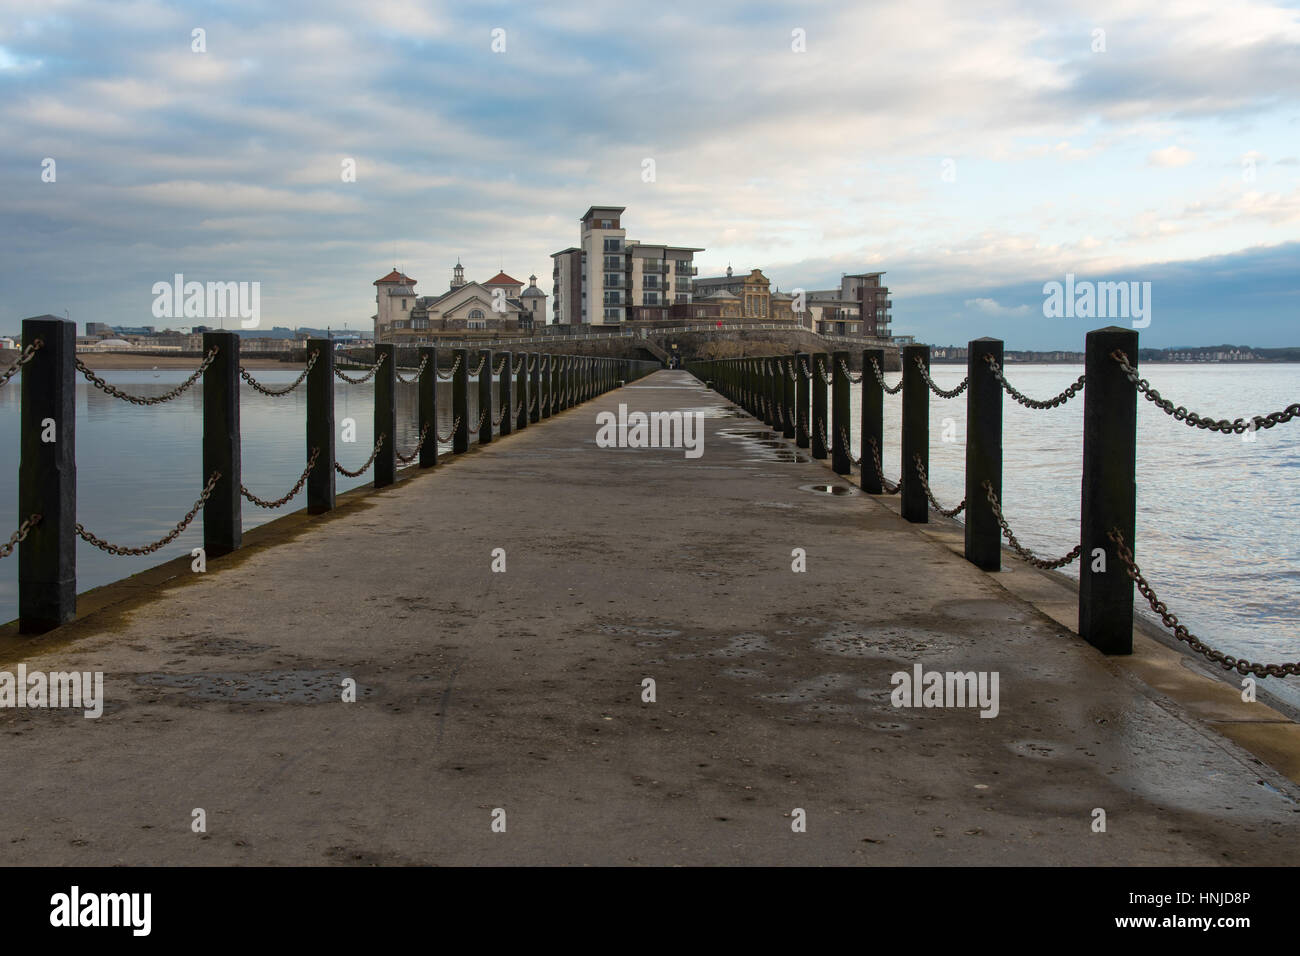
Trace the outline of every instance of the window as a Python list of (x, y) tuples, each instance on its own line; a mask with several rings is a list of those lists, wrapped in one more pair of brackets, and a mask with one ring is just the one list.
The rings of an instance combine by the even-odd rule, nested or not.
[(619, 238), (606, 238), (604, 241), (604, 252), (609, 253), (617, 253), (622, 251), (622, 240)]
[(617, 321), (621, 318), (619, 309), (615, 308), (606, 308), (604, 311), (604, 318), (607, 320)]
[(612, 228), (612, 221), (607, 219), (601, 219), (600, 222), (600, 228), (605, 229)]
[(621, 305), (621, 293), (617, 291), (613, 291), (611, 292), (606, 292), (604, 298), (604, 303), (606, 306), (617, 305)]
[(659, 297), (657, 292), (648, 292), (644, 292), (643, 304), (649, 306), (657, 306), (659, 303)]
[(401, 308), (404, 312), (407, 308), (407, 300), (402, 298), (401, 303)]
[(484, 313), (478, 309), (473, 309), (469, 314), (469, 319), (484, 319)]

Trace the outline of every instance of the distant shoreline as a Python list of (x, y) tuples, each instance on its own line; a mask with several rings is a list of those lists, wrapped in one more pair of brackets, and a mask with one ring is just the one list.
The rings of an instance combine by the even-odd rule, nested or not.
[[(77, 357), (93, 370), (179, 370), (194, 371), (202, 361), (197, 357), (153, 355), (138, 355), (119, 353), (96, 353), (78, 352)], [(240, 356), (240, 364), (245, 368), (266, 370), (275, 369), (299, 371), (305, 363), (281, 361), (277, 359), (244, 354)], [(12, 350), (0, 350), (0, 373), (17, 359), (19, 352)]]

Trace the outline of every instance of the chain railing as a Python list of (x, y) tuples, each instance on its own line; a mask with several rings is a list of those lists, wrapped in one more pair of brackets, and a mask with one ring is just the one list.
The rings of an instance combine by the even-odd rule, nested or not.
[(450, 443), (453, 439), (461, 423), (461, 418), (456, 416), (449, 432), (446, 436), (439, 434), (435, 436), (438, 443), (445, 444)]
[(95, 387), (114, 397), (138, 406), (151, 406), (161, 404), (176, 398), (195, 384), (215, 359), (219, 349), (214, 346), (207, 354), (197, 369), (182, 383), (159, 396), (153, 397), (144, 397), (130, 394), (114, 387), (101, 378), (78, 358), (74, 360), (76, 369)]
[(495, 428), (500, 426), (506, 415), (509, 409), (505, 404), (501, 404), (498, 413), (493, 416), (492, 421), (492, 426)]
[(851, 445), (847, 434), (841, 426), (839, 432), (844, 452), (852, 464), (859, 467), (862, 463), (862, 458), (853, 456), (851, 449)]
[(1162, 397), (1129, 363), (1123, 351), (1117, 349), (1110, 355), (1120, 365), (1125, 375), (1147, 399), (1167, 414), (1191, 427), (1229, 434), (1240, 434), (1250, 430), (1267, 429), (1300, 416), (1300, 403), (1290, 405), (1283, 411), (1254, 416), (1248, 421), (1240, 418), (1230, 421), (1226, 419), (1213, 419), (1199, 415)]
[(386, 438), (386, 433), (379, 436), (369, 457), (363, 466), (354, 472), (344, 468), (337, 460), (334, 464), (336, 471), (348, 477), (354, 478), (359, 477), (367, 471), (374, 462)]
[(1030, 398), (1017, 390), (1006, 380), (1002, 369), (992, 355), (985, 354), (984, 358), (989, 366), (992, 373), (1003, 389), (1016, 401), (1023, 406), (1032, 409), (1041, 410), (1054, 408), (1064, 404), (1084, 389), (1086, 381), (1086, 375), (1081, 375), (1068, 387), (1063, 391), (1050, 399), (1041, 401)]
[(38, 514), (32, 514), (20, 524), (18, 528), (10, 537), (6, 543), (0, 546), (0, 559), (7, 557), (12, 553), (17, 544), (25, 540), (28, 534), (40, 521), (42, 516)]
[(1043, 559), (1022, 546), (1012, 531), (1001, 509), (999, 501), (990, 481), (985, 480), (982, 484), (988, 501), (1005, 539), (1016, 554), (1035, 567), (1046, 570), (1056, 569), (1070, 564), (1081, 555), (1082, 545), (1077, 545), (1065, 555), (1056, 559)]
[(482, 429), (487, 413), (485, 410), (481, 410), (479, 414), (477, 422), (474, 427), (469, 430), (471, 434), (478, 434)]
[(312, 350), (305, 367), (303, 371), (293, 383), (284, 388), (277, 389), (266, 386), (258, 382), (244, 367), (240, 365), (239, 372), (241, 378), (257, 391), (270, 397), (280, 397), (290, 394), (304, 382), (319, 357), (319, 350)]
[(462, 361), (462, 355), (456, 355), (451, 369), (445, 374), (440, 370), (435, 367), (435, 372), (440, 379), (445, 380), (452, 380), (460, 366)]
[(914, 356), (914, 360), (926, 385), (933, 393), (942, 398), (951, 399), (959, 396), (969, 387), (969, 377), (963, 378), (962, 382), (954, 389), (946, 390), (937, 385), (931, 377), (920, 355)]
[(425, 442), (430, 426), (426, 423), (421, 430), (419, 439), (415, 447), (409, 455), (403, 455), (399, 452), (395, 453), (396, 459), (401, 463), (407, 465), (411, 464), (416, 460), (420, 453)]
[(957, 506), (950, 509), (943, 508), (936, 499), (930, 488), (922, 457), (919, 453), (913, 455), (920, 483), (928, 500), (936, 512), (947, 517), (954, 517), (965, 509), (966, 505), (965, 497)]
[(38, 350), (43, 347), (43, 340), (38, 338), (23, 348), (18, 358), (12, 366), (0, 375), (0, 387), (4, 386), (20, 369), (31, 361)]
[(818, 374), (825, 384), (830, 385), (833, 383), (833, 377), (826, 368), (825, 364), (822, 360), (818, 359), (815, 362)]
[(498, 366), (494, 369), (492, 374), (499, 377), (504, 371), (506, 364), (506, 357), (503, 355)]
[(1241, 674), (1252, 674), (1259, 677), (1275, 676), (1279, 677), (1300, 674), (1300, 662), (1289, 662), (1281, 664), (1262, 664), (1224, 654), (1206, 645), (1190, 632), (1158, 597), (1136, 563), (1132, 552), (1127, 546), (1122, 533), (1117, 529), (1112, 529), (1108, 534), (1108, 538), (1114, 545), (1128, 575), (1154, 612), (1179, 641), (1186, 643), (1191, 649), (1227, 670), (1234, 670)]
[(214, 471), (192, 508), (175, 526), (167, 536), (151, 544), (141, 547), (127, 547), (114, 545), (87, 531), (79, 521), (75, 525), (75, 531), (78, 536), (95, 547), (110, 554), (121, 556), (141, 556), (155, 552), (170, 543), (186, 529), (206, 502), (221, 477), (220, 471)]
[(487, 359), (486, 354), (482, 354), (478, 364), (475, 368), (467, 371), (468, 378), (477, 378), (483, 369)]
[(900, 393), (904, 383), (900, 380), (895, 386), (891, 387), (886, 384), (883, 373), (876, 359), (871, 357), (870, 362), (874, 376), (878, 382), (883, 391), (889, 394), (895, 394)]
[(387, 357), (386, 353), (380, 353), (375, 363), (369, 367), (365, 374), (357, 379), (347, 375), (336, 366), (333, 373), (340, 379), (350, 384), (357, 385), (363, 384), (371, 379), (380, 369)]
[(240, 488), (241, 494), (254, 505), (267, 509), (275, 509), (285, 504), (297, 495), (301, 490), (315, 466), (319, 453), (319, 447), (313, 447), (312, 451), (305, 469), (298, 480), (288, 493), (280, 498), (273, 501), (262, 499), (252, 493), (241, 483)]
[(855, 375), (848, 367), (847, 363), (842, 358), (838, 361), (842, 373), (851, 384), (857, 384), (862, 381), (863, 375), (859, 374)]
[(891, 482), (884, 477), (880, 454), (880, 447), (873, 436), (869, 441), (871, 447), (873, 464), (879, 482), (886, 495), (898, 494), (901, 487), (901, 475), (898, 483)]
[(418, 384), (428, 364), (428, 356), (426, 353), (422, 358), (420, 363), (413, 376), (409, 379), (403, 376), (399, 368), (395, 373), (397, 381), (403, 384)]

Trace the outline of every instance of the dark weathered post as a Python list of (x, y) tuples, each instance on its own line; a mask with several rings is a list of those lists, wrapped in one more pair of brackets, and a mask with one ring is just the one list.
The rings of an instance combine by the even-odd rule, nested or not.
[(768, 359), (768, 365), (770, 377), (769, 401), (772, 407), (772, 427), (777, 430), (783, 430), (785, 414), (784, 406), (783, 369), (781, 360), (779, 356), (775, 356)]
[(883, 455), (883, 420), (884, 392), (875, 372), (875, 367), (884, 370), (884, 350), (878, 348), (863, 350), (862, 393), (861, 397), (860, 450), (861, 459), (860, 486), (864, 492), (883, 495), (884, 491), (876, 466), (876, 453)]
[(493, 351), (483, 348), (480, 352), (480, 367), (478, 377), (478, 405), (481, 415), (478, 431), (477, 441), (480, 446), (489, 444), (492, 440), (492, 366), (494, 358)]
[(499, 386), (500, 422), (499, 432), (501, 437), (505, 437), (511, 433), (514, 424), (513, 383), (514, 376), (513, 361), (513, 353), (509, 351), (499, 353), (503, 360)]
[(530, 389), (529, 396), (531, 409), (529, 413), (529, 419), (531, 423), (538, 423), (545, 412), (542, 399), (542, 381), (541, 376), (545, 357), (540, 353), (530, 353), (529, 357), (531, 361), (530, 378)]
[(998, 339), (987, 337), (969, 341), (968, 350), (967, 425), (965, 475), (965, 491), (966, 509), (964, 554), (967, 560), (984, 570), (996, 571), (1000, 569), (1001, 549), (1001, 531), (984, 487), (985, 480), (990, 483), (1000, 502), (1002, 495), (1002, 390), (989, 365), (986, 355), (1002, 366), (1004, 343)]
[(375, 345), (375, 361), (381, 362), (374, 376), (374, 433), (376, 442), (381, 442), (374, 461), (374, 488), (390, 486), (395, 480), (396, 468), (397, 426), (396, 403), (396, 367), (397, 361), (396, 346), (390, 343)]
[(832, 426), (834, 430), (831, 436), (832, 448), (832, 470), (838, 474), (849, 474), (851, 470), (851, 453), (848, 445), (851, 414), (850, 409), (850, 386), (847, 367), (849, 353), (845, 351), (835, 351), (832, 356)]
[(811, 456), (815, 459), (827, 459), (828, 451), (825, 444), (828, 415), (828, 398), (827, 385), (824, 378), (824, 371), (829, 363), (827, 353), (814, 353), (811, 357), (812, 420), (811, 441)]
[(519, 355), (519, 367), (517, 372), (515, 385), (517, 392), (517, 399), (519, 403), (519, 410), (516, 416), (516, 430), (523, 430), (529, 424), (529, 408), (530, 398), (528, 386), (529, 380), (529, 353), (522, 351)]
[(1083, 475), (1082, 479), (1079, 632), (1084, 639), (1107, 654), (1131, 654), (1132, 648), (1133, 585), (1108, 534), (1118, 528), (1128, 548), (1136, 554), (1135, 529), (1137, 391), (1111, 353), (1118, 349), (1124, 353), (1130, 366), (1138, 368), (1138, 332), (1114, 326), (1088, 332), (1086, 339)]
[(239, 394), (239, 335), (233, 332), (203, 332), (203, 349), (206, 356), (214, 347), (219, 350), (203, 375), (203, 479), (204, 486), (215, 472), (221, 473), (203, 509), (204, 553), (208, 559), (228, 554), (240, 547), (242, 542), (240, 409)]
[(49, 315), (22, 320), (22, 348), (41, 343), (21, 373), (21, 427), (18, 502), (18, 525), (40, 516), (19, 546), (19, 633), (41, 634), (74, 619), (76, 612), (76, 568), (75, 357), (76, 323)]
[(328, 339), (308, 339), (309, 362), (313, 351), (316, 355), (306, 381), (307, 399), (306, 424), (306, 453), (309, 460), (316, 449), (316, 462), (307, 480), (307, 509), (309, 514), (319, 514), (333, 510), (336, 504), (336, 442), (334, 404), (334, 364), (335, 356), (332, 341)]
[(795, 354), (796, 393), (796, 447), (803, 448), (810, 448), (810, 428), (809, 424), (810, 412), (810, 383), (803, 370), (811, 367), (811, 357), (809, 353), (800, 352)]
[(419, 347), (420, 360), (424, 367), (418, 382), (418, 405), (420, 433), (424, 436), (419, 455), (419, 468), (433, 467), (437, 464), (438, 438), (437, 409), (437, 349), (433, 347)]
[(464, 348), (454, 350), (455, 370), (453, 374), (453, 414), (454, 420), (453, 453), (462, 454), (468, 450), (469, 442), (468, 379), (469, 351)]
[(912, 523), (929, 523), (928, 501), (919, 479), (915, 456), (919, 456), (928, 476), (929, 462), (928, 445), (929, 407), (929, 390), (922, 374), (922, 365), (927, 373), (929, 369), (929, 345), (909, 345), (902, 348), (902, 371), (903, 375), (902, 400), (901, 473), (901, 515)]
[(542, 418), (547, 418), (552, 416), (556, 410), (554, 406), (557, 376), (556, 365), (556, 356), (552, 353), (548, 353), (545, 357), (545, 367), (543, 373), (543, 398), (538, 400), (543, 402)]
[(796, 437), (796, 418), (795, 381), (791, 374), (795, 371), (794, 356), (783, 356), (780, 361), (779, 370), (782, 380), (782, 403), (784, 411), (783, 438), (790, 439)]

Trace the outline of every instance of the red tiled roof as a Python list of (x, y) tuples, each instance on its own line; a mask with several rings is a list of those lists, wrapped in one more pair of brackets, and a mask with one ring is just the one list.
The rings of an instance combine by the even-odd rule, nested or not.
[(388, 283), (414, 284), (416, 280), (406, 276), (394, 269), (394, 270), (387, 275), (375, 281), (373, 284)]
[(500, 272), (491, 279), (481, 284), (485, 286), (494, 285), (523, 285), (522, 281), (514, 279), (503, 272)]

